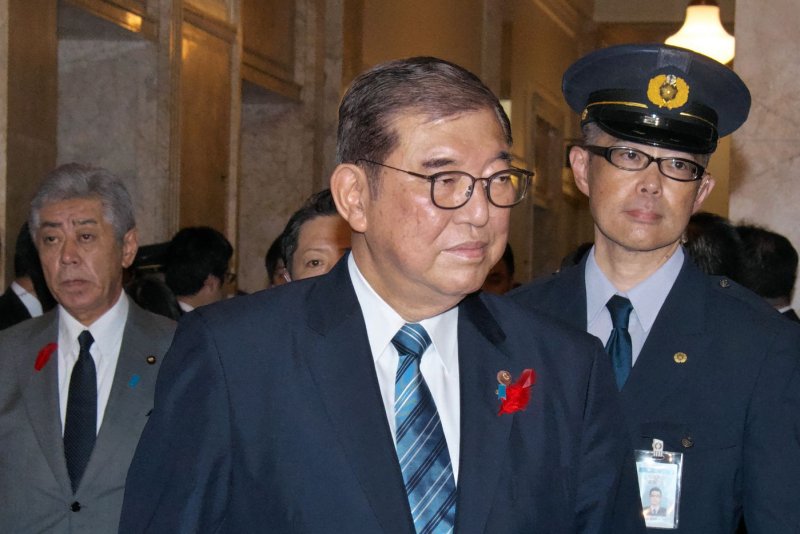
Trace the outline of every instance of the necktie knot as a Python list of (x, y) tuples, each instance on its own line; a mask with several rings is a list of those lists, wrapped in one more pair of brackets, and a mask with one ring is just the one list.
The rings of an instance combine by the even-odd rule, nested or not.
[(392, 343), (397, 350), (400, 356), (413, 356), (414, 358), (419, 359), (431, 343), (431, 339), (423, 326), (417, 323), (405, 323), (393, 338)]
[(631, 301), (627, 298), (617, 295), (613, 295), (606, 304), (610, 314), (613, 327), (619, 329), (627, 329), (629, 324), (629, 317), (633, 309)]
[(84, 330), (79, 334), (78, 339), (80, 348), (80, 352), (89, 352), (90, 348), (94, 341), (94, 339), (89, 330)]

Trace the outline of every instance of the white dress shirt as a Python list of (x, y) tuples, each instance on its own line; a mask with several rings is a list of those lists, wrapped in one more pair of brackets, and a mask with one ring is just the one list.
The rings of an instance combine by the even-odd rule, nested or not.
[(194, 310), (196, 308), (195, 307), (179, 299), (178, 300), (178, 305), (180, 308), (184, 313), (188, 313)]
[[(457, 483), (458, 475), (460, 439), (460, 397), (457, 330), (458, 324), (458, 308), (456, 307), (441, 314), (420, 322), (433, 342), (423, 355), (420, 364), (420, 371), (430, 390), (438, 412), (449, 451), (454, 477)], [(367, 332), (386, 414), (393, 437), (396, 429), (394, 407), (396, 374), (400, 356), (391, 341), (406, 321), (396, 312), (375, 292), (359, 270), (351, 253), (348, 259), (349, 274), (365, 320)]]
[(63, 435), (69, 391), (69, 385), (73, 368), (78, 359), (80, 347), (78, 337), (81, 332), (88, 329), (94, 339), (90, 352), (95, 363), (97, 375), (97, 430), (99, 431), (110, 394), (129, 308), (128, 298), (123, 291), (117, 301), (110, 309), (87, 328), (65, 310), (62, 306), (58, 305), (59, 321), (58, 344), (58, 368), (59, 400)]
[(632, 362), (635, 364), (657, 316), (679, 274), (684, 262), (684, 249), (679, 246), (669, 259), (657, 270), (646, 279), (627, 292), (619, 292), (601, 270), (594, 258), (594, 246), (589, 252), (586, 264), (585, 275), (587, 302), (587, 331), (606, 344), (613, 328), (609, 311), (606, 307), (607, 302), (613, 295), (618, 294), (629, 299), (634, 307), (630, 316), (628, 329), (632, 344)]
[(42, 305), (36, 296), (28, 291), (16, 282), (11, 282), (11, 288), (26, 308), (32, 318), (35, 317), (41, 316), (43, 313)]

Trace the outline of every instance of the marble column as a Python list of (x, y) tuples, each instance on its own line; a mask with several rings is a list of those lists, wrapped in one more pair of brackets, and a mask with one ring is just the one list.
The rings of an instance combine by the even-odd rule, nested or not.
[[(744, 220), (764, 226), (789, 238), (796, 248), (800, 251), (800, 227), (797, 213), (800, 206), (800, 92), (797, 81), (800, 77), (800, 45), (796, 37), (800, 14), (796, 0), (737, 0), (736, 5), (736, 22), (735, 26), (736, 46), (735, 69), (749, 86), (753, 100), (749, 118), (743, 127), (733, 135), (731, 165), (730, 204), (730, 218), (735, 221)], [(794, 307), (800, 305), (800, 295), (795, 294)]]

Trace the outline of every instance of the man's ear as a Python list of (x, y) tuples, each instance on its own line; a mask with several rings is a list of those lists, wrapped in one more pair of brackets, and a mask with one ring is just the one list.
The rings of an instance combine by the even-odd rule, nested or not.
[(208, 274), (204, 281), (203, 286), (208, 288), (212, 293), (217, 291), (222, 285), (223, 281), (216, 276), (212, 274)]
[(138, 248), (138, 233), (136, 228), (133, 228), (124, 235), (122, 241), (122, 267), (125, 268), (129, 267), (134, 261)]
[(701, 180), (701, 184), (697, 192), (693, 206), (692, 213), (699, 211), (703, 203), (715, 186), (715, 180), (711, 174), (706, 173)]
[(588, 197), (590, 196), (590, 192), (588, 180), (588, 172), (590, 160), (590, 153), (581, 147), (577, 146), (573, 146), (570, 150), (569, 157), (571, 167), (575, 183), (577, 187), (582, 193)]
[(361, 233), (365, 232), (367, 228), (366, 208), (370, 200), (369, 180), (363, 168), (353, 164), (340, 164), (334, 170), (330, 179), (330, 189), (339, 214), (347, 221), (353, 231)]

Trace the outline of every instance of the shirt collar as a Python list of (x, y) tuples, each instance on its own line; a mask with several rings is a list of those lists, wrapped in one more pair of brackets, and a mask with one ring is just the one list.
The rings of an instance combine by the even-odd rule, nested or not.
[(683, 249), (680, 245), (668, 260), (646, 279), (627, 292), (619, 292), (601, 270), (594, 257), (594, 246), (589, 253), (586, 264), (585, 278), (587, 299), (587, 324), (591, 324), (605, 308), (608, 301), (614, 294), (620, 294), (630, 299), (638, 319), (645, 332), (649, 332), (665, 300), (678, 276), (683, 265), (685, 255)]
[(78, 337), (83, 330), (89, 330), (94, 340), (92, 347), (98, 349), (98, 352), (92, 351), (95, 355), (111, 354), (118, 345), (118, 337), (121, 337), (130, 306), (128, 298), (124, 291), (121, 291), (120, 297), (112, 307), (87, 327), (71, 315), (60, 303), (58, 307), (59, 319), (59, 340), (69, 340), (68, 352), (73, 352), (77, 354), (79, 346)]
[[(377, 294), (359, 270), (351, 252), (347, 260), (350, 277), (358, 300), (362, 310), (373, 357), (375, 361), (383, 354), (390, 344), (392, 339), (398, 331), (406, 322), (396, 311)], [(458, 308), (457, 306), (441, 314), (419, 322), (425, 328), (439, 357), (446, 370), (453, 369), (457, 364), (457, 353), (456, 346), (457, 340)]]

